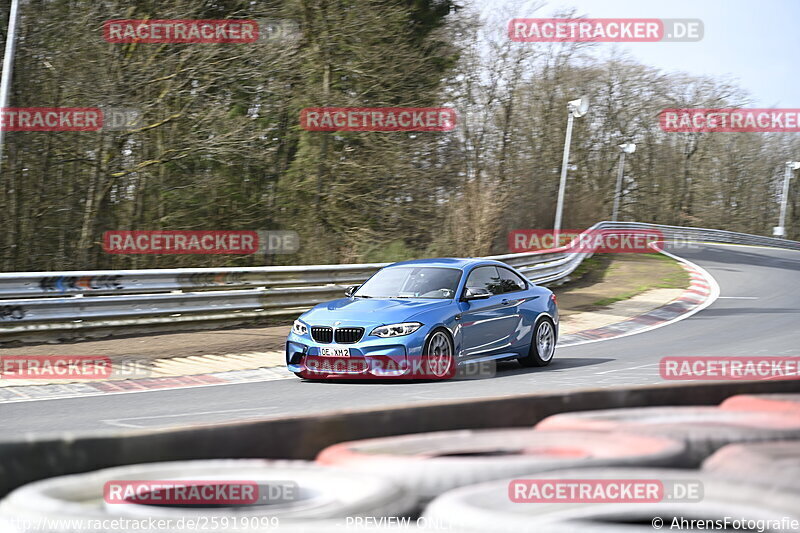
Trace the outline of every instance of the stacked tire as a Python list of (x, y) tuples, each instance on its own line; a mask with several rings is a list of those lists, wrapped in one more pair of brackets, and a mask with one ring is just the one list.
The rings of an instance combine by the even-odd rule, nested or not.
[[(584, 533), (651, 532), (655, 529), (706, 528), (713, 521), (719, 529), (753, 529), (765, 531), (795, 531), (792, 526), (800, 520), (800, 395), (750, 395), (730, 398), (719, 407), (654, 407), (565, 413), (547, 418), (536, 426), (535, 432), (555, 434), (569, 432), (594, 434), (596, 438), (613, 434), (672, 439), (685, 445), (685, 453), (666, 469), (642, 468), (583, 468), (532, 472), (516, 480), (509, 478), (462, 487), (444, 493), (429, 503), (422, 515), (430, 522), (455, 531), (496, 533)], [(680, 501), (667, 491), (662, 500), (645, 502), (551, 501), (534, 500), (530, 503), (513, 497), (516, 489), (532, 482), (537, 485), (548, 480), (554, 485), (601, 480), (657, 480), (667, 486), (699, 484), (702, 494), (699, 499)]]
[(762, 395), (739, 395), (728, 398), (720, 405), (720, 409), (780, 412), (779, 413), (800, 415), (800, 394), (764, 394)]
[(536, 426), (537, 430), (617, 432), (627, 432), (643, 435), (669, 437), (684, 442), (688, 449), (687, 461), (682, 467), (698, 467), (704, 459), (725, 445), (737, 443), (800, 439), (800, 415), (790, 412), (726, 409), (715, 407), (644, 407), (640, 408), (614, 409), (567, 413), (551, 416), (542, 421)]
[(651, 533), (655, 530), (697, 529), (686, 525), (689, 520), (702, 521), (703, 525), (713, 522), (725, 524), (726, 517), (740, 521), (736, 524), (729, 524), (727, 529), (756, 529), (758, 524), (771, 524), (767, 531), (791, 531), (780, 525), (792, 520), (800, 520), (800, 507), (796, 495), (778, 491), (766, 492), (760, 487), (717, 477), (706, 473), (673, 469), (621, 468), (596, 469), (590, 468), (547, 472), (536, 476), (537, 480), (549, 480), (563, 484), (572, 480), (618, 480), (626, 482), (658, 480), (666, 485), (691, 482), (702, 485), (702, 499), (691, 501), (624, 502), (618, 503), (579, 501), (568, 503), (520, 503), (509, 498), (513, 480), (504, 480), (464, 487), (443, 494), (428, 505), (423, 516), (430, 522), (455, 531), (481, 533), (601, 533)]
[[(404, 489), (380, 477), (326, 467), (311, 462), (252, 460), (210, 460), (205, 461), (171, 462), (135, 465), (105, 469), (88, 473), (57, 477), (31, 483), (13, 491), (0, 504), (0, 515), (6, 522), (6, 531), (16, 528), (15, 532), (74, 533), (95, 532), (121, 533), (128, 531), (119, 524), (139, 524), (150, 519), (185, 525), (191, 519), (197, 524), (230, 524), (235, 519), (240, 531), (275, 531), (277, 526), (284, 530), (328, 531), (344, 524), (349, 517), (405, 517), (414, 507), (415, 501)], [(241, 480), (262, 485), (290, 482), (297, 485), (296, 495), (287, 501), (274, 501), (264, 498), (252, 504), (236, 506), (226, 505), (144, 505), (137, 503), (110, 503), (103, 493), (108, 482), (143, 481), (163, 482), (167, 481), (200, 482), (212, 485)], [(90, 525), (117, 519), (116, 523), (103, 530)], [(187, 531), (184, 527), (171, 530), (162, 526), (158, 531)], [(30, 524), (32, 529), (23, 529), (23, 524)], [(129, 531), (144, 531), (137, 526)]]
[[(453, 532), (512, 533), (653, 531), (660, 528), (689, 529), (682, 520), (698, 520), (706, 526), (713, 521), (717, 529), (792, 530), (785, 525), (800, 519), (800, 394), (790, 395), (746, 395), (729, 398), (718, 407), (652, 407), (564, 413), (544, 419), (535, 428), (447, 431), (339, 443), (320, 452), (315, 462), (251, 460), (196, 461), (134, 465), (42, 480), (18, 488), (0, 503), (0, 528), (3, 532), (86, 533), (127, 533), (143, 529), (64, 527), (65, 520), (150, 519), (249, 518), (242, 532), (280, 531), (299, 532), (415, 530), (419, 532), (446, 529)], [(186, 480), (207, 483), (223, 480), (247, 480), (265, 484), (290, 481), (298, 487), (296, 499), (203, 507), (104, 502), (104, 485), (111, 480)], [(676, 499), (666, 489), (659, 500), (609, 503), (586, 498), (568, 502), (518, 498), (517, 489), (529, 482), (579, 484), (585, 480), (618, 482), (657, 481), (667, 487), (693, 483), (702, 487), (702, 497), (691, 500)], [(176, 533), (187, 529), (159, 528), (161, 532)], [(62, 521), (60, 526), (49, 527), (47, 521)], [(725, 517), (745, 522), (728, 524)], [(34, 524), (33, 529), (20, 528), (20, 524)], [(396, 518), (407, 520), (398, 529)]]
[[(422, 519), (438, 528), (466, 532), (582, 532), (653, 531), (654, 527), (679, 527), (682, 519), (721, 523), (728, 528), (766, 527), (767, 531), (782, 531), (788, 521), (800, 519), (800, 424), (799, 395), (733, 397), (718, 407), (651, 407), (566, 413), (549, 417), (532, 429), (467, 430), (419, 434), (340, 443), (320, 452), (318, 463), (381, 475), (405, 487), (424, 507)], [(668, 484), (693, 483), (702, 487), (702, 498), (694, 500), (665, 499), (651, 502), (613, 503), (590, 501), (521, 503), (511, 498), (514, 478), (541, 480), (657, 480)]]
[(800, 441), (778, 441), (760, 443), (731, 445), (724, 447), (703, 462), (702, 469), (706, 472), (716, 476), (766, 488), (794, 492), (800, 494)]
[(501, 429), (497, 430), (470, 430), (427, 433), (340, 443), (324, 450), (316, 457), (319, 463), (383, 476), (403, 486), (423, 504), (441, 493), (458, 487), (511, 476), (535, 473), (558, 469), (600, 466), (658, 466), (673, 467), (686, 462), (686, 445), (664, 437), (609, 433), (601, 434), (577, 431), (537, 431), (529, 429)]

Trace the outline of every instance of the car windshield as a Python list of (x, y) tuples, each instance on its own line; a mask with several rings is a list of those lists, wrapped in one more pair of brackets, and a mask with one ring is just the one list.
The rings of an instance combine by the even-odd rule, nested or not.
[(453, 299), (461, 276), (461, 271), (457, 269), (434, 267), (390, 267), (382, 270), (377, 273), (360, 287), (355, 293), (354, 297), (373, 298), (414, 298), (437, 299)]

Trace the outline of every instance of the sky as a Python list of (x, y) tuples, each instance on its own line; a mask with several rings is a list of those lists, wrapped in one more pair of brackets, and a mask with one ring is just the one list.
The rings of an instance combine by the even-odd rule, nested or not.
[(752, 95), (753, 107), (800, 108), (800, 0), (549, 0), (541, 10), (532, 11), (539, 2), (533, 0), (466, 0), (483, 12), (501, 6), (520, 6), (513, 10), (515, 18), (542, 18), (552, 15), (555, 10), (573, 7), (577, 9), (577, 14), (593, 18), (700, 18), (704, 24), (704, 37), (702, 41), (690, 43), (601, 43), (596, 46), (618, 47), (643, 63), (667, 71), (683, 71), (693, 74), (726, 75), (738, 80), (738, 84)]

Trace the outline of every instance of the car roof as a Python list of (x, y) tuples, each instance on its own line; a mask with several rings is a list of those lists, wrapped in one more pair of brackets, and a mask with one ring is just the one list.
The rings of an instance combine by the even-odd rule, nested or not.
[(493, 264), (504, 265), (501, 262), (479, 258), (431, 258), (427, 259), (412, 260), (394, 263), (389, 267), (400, 266), (418, 266), (441, 267), (457, 268), (462, 270), (471, 266), (479, 264)]

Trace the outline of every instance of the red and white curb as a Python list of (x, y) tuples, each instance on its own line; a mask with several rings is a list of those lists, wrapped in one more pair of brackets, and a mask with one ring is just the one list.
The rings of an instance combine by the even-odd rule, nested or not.
[(690, 285), (678, 298), (667, 304), (642, 314), (620, 322), (571, 334), (560, 336), (558, 347), (572, 346), (618, 338), (640, 333), (668, 325), (687, 318), (711, 305), (719, 296), (720, 290), (716, 280), (703, 268), (689, 261), (662, 250), (661, 253), (675, 259), (690, 275)]
[(182, 376), (74, 383), (33, 385), (0, 388), (0, 404), (42, 400), (64, 399), (113, 394), (123, 394), (163, 390), (183, 389), (232, 384), (252, 383), (294, 378), (295, 376), (283, 366), (276, 366), (247, 370), (238, 370), (214, 373)]

